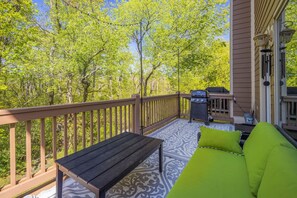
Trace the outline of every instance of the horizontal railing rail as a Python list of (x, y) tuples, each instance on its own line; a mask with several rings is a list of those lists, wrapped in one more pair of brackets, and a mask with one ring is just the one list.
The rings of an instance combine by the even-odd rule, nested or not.
[(282, 100), (286, 105), (286, 113), (285, 122), (287, 122), (283, 124), (283, 128), (291, 130), (297, 130), (297, 96), (284, 96), (282, 99)]
[[(9, 141), (3, 142), (7, 146), (1, 152), (0, 160), (1, 164), (0, 171), (7, 170), (6, 176), (0, 178), (0, 197), (9, 197), (16, 196), (28, 190), (36, 187), (36, 184), (42, 184), (47, 181), (55, 179), (56, 169), (54, 161), (59, 158), (63, 157), (126, 131), (131, 132), (147, 134), (175, 119), (179, 117), (188, 118), (190, 105), (189, 102), (190, 94), (176, 94), (140, 98), (140, 95), (133, 95), (132, 98), (117, 100), (71, 104), (25, 108), (0, 110), (0, 133), (6, 134)], [(232, 95), (220, 94), (211, 94), (211, 111), (215, 118), (219, 118), (223, 120), (231, 120), (230, 115), (230, 107), (229, 103), (233, 97)]]

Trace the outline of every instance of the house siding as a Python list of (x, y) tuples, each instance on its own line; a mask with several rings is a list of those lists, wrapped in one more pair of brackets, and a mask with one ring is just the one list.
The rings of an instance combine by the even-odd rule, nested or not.
[(233, 109), (233, 116), (244, 116), (242, 111), (249, 112), (251, 108), (251, 0), (233, 0), (232, 24), (231, 28), (232, 36), (232, 58), (233, 66), (232, 64), (233, 86), (233, 94), (236, 100), (236, 104), (234, 104)]
[[(279, 9), (285, 4), (287, 3), (287, 0), (254, 0), (255, 20), (255, 32), (252, 34), (256, 35), (260, 33), (268, 33), (272, 37), (274, 36), (273, 30), (273, 26), (276, 19), (277, 15), (276, 13), (280, 11)], [(260, 109), (261, 104), (260, 99), (260, 52), (258, 47), (255, 47), (254, 55), (255, 59), (255, 115), (257, 120), (260, 120)], [(272, 66), (271, 87), (270, 85), (271, 91), (271, 120), (274, 121), (274, 110), (275, 106), (274, 101), (275, 94), (274, 93), (274, 69), (275, 71), (274, 55), (275, 51), (272, 54), (272, 63), (271, 68)], [(273, 39), (270, 42), (270, 49), (274, 50), (273, 49), (274, 42)]]

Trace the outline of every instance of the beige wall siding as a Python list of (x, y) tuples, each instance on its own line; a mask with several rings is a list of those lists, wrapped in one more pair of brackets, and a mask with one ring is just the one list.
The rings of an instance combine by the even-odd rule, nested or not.
[(232, 29), (232, 49), (233, 65), (232, 69), (233, 77), (233, 92), (235, 99), (236, 97), (237, 104), (234, 104), (234, 116), (243, 116), (243, 113), (239, 106), (246, 112), (249, 112), (251, 108), (251, 4), (250, 0), (233, 0), (233, 8), (232, 17), (233, 21), (231, 29)]
[[(272, 30), (273, 30), (273, 26), (275, 21), (276, 14), (279, 10), (278, 9), (288, 1), (286, 0), (255, 0), (254, 6), (255, 14), (255, 32), (252, 34), (256, 35), (260, 33), (267, 33), (272, 37), (273, 37), (274, 34)], [(260, 64), (260, 54), (259, 49), (257, 46), (255, 49), (255, 105), (256, 119), (260, 121)], [(271, 88), (271, 120), (274, 121), (274, 74), (273, 76), (275, 63), (273, 61), (272, 65)], [(273, 51), (273, 38), (272, 38), (270, 47)], [(272, 61), (275, 59), (272, 56)]]

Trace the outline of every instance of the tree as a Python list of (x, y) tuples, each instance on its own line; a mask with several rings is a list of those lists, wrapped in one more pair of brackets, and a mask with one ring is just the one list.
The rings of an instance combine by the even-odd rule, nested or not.
[[(297, 87), (297, 55), (296, 51), (297, 45), (297, 33), (295, 33), (292, 38), (292, 39), (286, 46), (286, 58), (287, 62), (286, 66), (286, 70), (287, 76), (286, 74), (287, 86), (290, 87)], [(295, 0), (290, 0), (285, 10), (285, 16), (287, 23), (293, 22), (291, 23), (293, 24), (285, 24), (288, 25), (292, 25), (289, 27), (295, 30), (297, 29), (297, 25), (296, 21), (297, 15), (296, 11), (297, 7), (297, 1)]]
[(216, 36), (221, 35), (226, 28), (226, 19), (227, 14), (226, 9), (221, 5), (225, 1), (181, 1), (173, 0), (155, 1), (151, 0), (122, 2), (118, 7), (117, 14), (119, 21), (132, 20), (142, 22), (143, 30), (141, 35), (139, 35), (139, 31), (136, 26), (130, 33), (133, 40), (136, 44), (140, 56), (140, 41), (143, 40), (144, 54), (144, 78), (143, 83), (145, 97), (147, 95), (149, 87), (148, 88), (149, 81), (157, 70), (163, 66), (168, 68), (177, 66), (177, 56), (180, 56), (180, 60), (192, 53), (202, 52), (196, 49), (205, 43), (211, 44), (216, 37)]

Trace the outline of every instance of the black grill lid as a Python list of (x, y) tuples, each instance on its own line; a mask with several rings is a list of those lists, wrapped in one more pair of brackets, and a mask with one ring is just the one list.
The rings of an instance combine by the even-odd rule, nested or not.
[(208, 98), (209, 96), (208, 91), (204, 90), (192, 90), (191, 93), (191, 97), (194, 98)]

